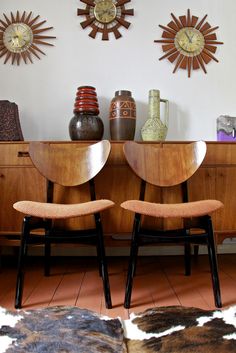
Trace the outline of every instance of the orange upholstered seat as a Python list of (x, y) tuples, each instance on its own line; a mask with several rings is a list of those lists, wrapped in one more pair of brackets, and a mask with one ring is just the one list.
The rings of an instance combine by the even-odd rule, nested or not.
[(25, 214), (29, 214), (32, 216), (49, 219), (64, 219), (82, 216), (89, 215), (102, 211), (111, 207), (115, 204), (109, 200), (96, 200), (92, 201), (78, 204), (62, 204), (46, 203), (30, 201), (22, 201), (16, 202), (13, 206), (16, 210)]
[(171, 218), (179, 217), (183, 218), (187, 218), (203, 216), (211, 213), (224, 206), (221, 201), (215, 200), (204, 200), (192, 202), (176, 204), (167, 204), (153, 203), (144, 201), (134, 200), (129, 200), (122, 203), (121, 206), (125, 209), (137, 213), (154, 217)]
[[(48, 142), (31, 142), (29, 145), (29, 154), (34, 165), (47, 182), (46, 202), (40, 202), (29, 200), (18, 201), (12, 206), (18, 211), (25, 215), (22, 228), (21, 246), (20, 247), (16, 288), (15, 307), (20, 308), (22, 304), (24, 268), (28, 245), (38, 243), (44, 245), (45, 255), (45, 275), (49, 275), (50, 269), (50, 262), (51, 244), (56, 243), (75, 243), (90, 244), (96, 246), (98, 261), (99, 273), (102, 278), (106, 307), (111, 309), (112, 305), (109, 281), (100, 212), (104, 211), (114, 205), (112, 201), (103, 199), (97, 200), (95, 189), (95, 177), (103, 168), (108, 158), (110, 151), (110, 142), (105, 140), (97, 143), (82, 147), (74, 145), (72, 149), (69, 144), (61, 145)], [(90, 186), (86, 202), (72, 204), (58, 203), (58, 198), (60, 198), (60, 193), (54, 199), (54, 183), (63, 191), (67, 187), (76, 187), (76, 195), (82, 192), (82, 200), (86, 198), (84, 189), (81, 191), (80, 186), (86, 183)], [(92, 215), (94, 220), (94, 227), (91, 229), (63, 229), (62, 225), (67, 223), (60, 222), (59, 228), (57, 220), (86, 216)], [(40, 236), (37, 237), (36, 229), (44, 229), (44, 237)]]
[[(215, 303), (217, 307), (222, 307), (214, 237), (211, 218), (211, 213), (223, 207), (222, 202), (217, 200), (198, 200), (189, 202), (188, 197), (188, 181), (198, 169), (204, 159), (206, 152), (206, 144), (202, 141), (186, 144), (177, 144), (175, 148), (161, 144), (157, 145), (149, 144), (143, 144), (127, 141), (124, 145), (124, 153), (128, 163), (133, 171), (140, 179), (140, 188), (139, 199), (133, 200), (127, 200), (122, 203), (121, 207), (126, 210), (134, 213), (134, 220), (126, 287), (124, 306), (129, 309), (131, 299), (133, 280), (135, 274), (138, 252), (140, 246), (148, 244), (170, 243), (184, 245), (185, 259), (185, 271), (186, 275), (190, 275), (191, 271), (191, 244), (194, 244), (195, 248), (200, 244), (207, 245), (209, 257)], [(143, 220), (144, 216), (156, 217), (158, 219), (180, 218), (180, 227), (176, 229), (162, 229), (165, 227), (160, 227), (157, 229), (146, 229)], [(165, 188), (177, 187), (181, 196), (182, 194), (182, 202), (176, 203), (163, 203)], [(160, 201), (154, 202), (149, 202), (145, 200), (145, 189), (147, 183), (159, 188)], [(157, 224), (164, 224), (164, 222), (157, 222)]]

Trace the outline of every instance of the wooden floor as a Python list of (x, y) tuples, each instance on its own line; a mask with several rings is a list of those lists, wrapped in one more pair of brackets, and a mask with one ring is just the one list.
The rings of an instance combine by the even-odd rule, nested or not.
[[(186, 277), (183, 273), (183, 256), (157, 257), (140, 257), (132, 295), (132, 308), (128, 310), (123, 308), (124, 290), (127, 267), (127, 257), (113, 257), (108, 259), (110, 282), (113, 305), (113, 309), (105, 309), (101, 279), (98, 274), (96, 259), (91, 257), (70, 258), (66, 257), (52, 259), (52, 273), (50, 277), (43, 277), (42, 258), (31, 257), (26, 271), (23, 304), (23, 309), (33, 309), (46, 306), (65, 305), (74, 305), (92, 310), (111, 317), (119, 316), (124, 319), (128, 318), (131, 312), (139, 312), (151, 307), (176, 305), (191, 306), (207, 309), (214, 309), (213, 296), (207, 256), (202, 255), (193, 261), (192, 276)], [(227, 307), (236, 303), (236, 254), (218, 255), (223, 307)], [(0, 306), (10, 309), (14, 309), (15, 281), (16, 277), (16, 259), (3, 258), (0, 276)]]

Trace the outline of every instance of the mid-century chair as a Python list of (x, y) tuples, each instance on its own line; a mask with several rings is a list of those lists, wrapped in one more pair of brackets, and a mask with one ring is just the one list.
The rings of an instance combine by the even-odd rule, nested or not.
[[(48, 142), (30, 142), (29, 147), (29, 154), (34, 165), (47, 180), (47, 202), (23, 201), (16, 202), (13, 206), (16, 210), (26, 215), (23, 221), (16, 288), (15, 307), (19, 309), (22, 305), (22, 301), (24, 270), (24, 264), (27, 253), (28, 244), (43, 243), (45, 248), (45, 276), (49, 275), (50, 269), (49, 263), (52, 243), (76, 243), (91, 244), (96, 245), (99, 268), (99, 272), (102, 277), (106, 305), (107, 309), (112, 307), (109, 282), (100, 212), (113, 206), (114, 202), (104, 199), (96, 200), (94, 177), (99, 173), (104, 166), (108, 158), (110, 151), (110, 145), (109, 141), (104, 140), (99, 142), (85, 147), (77, 146), (61, 146)], [(76, 204), (65, 204), (53, 203), (53, 196), (54, 184), (58, 184), (65, 187), (75, 187), (87, 182), (89, 183), (90, 191), (90, 197), (88, 201)], [(87, 216), (88, 215), (94, 215), (95, 225), (93, 229), (79, 230), (67, 230), (57, 229), (55, 220), (66, 219), (77, 217)], [(35, 235), (35, 230), (40, 228), (44, 230), (44, 235)]]
[[(120, 204), (123, 208), (134, 213), (134, 220), (128, 271), (124, 306), (129, 309), (133, 283), (133, 278), (135, 274), (139, 246), (148, 244), (163, 243), (184, 244), (185, 250), (185, 274), (190, 275), (191, 269), (190, 256), (191, 244), (199, 245), (203, 244), (207, 245), (209, 257), (215, 303), (216, 307), (222, 307), (217, 264), (217, 259), (211, 218), (210, 214), (223, 206), (221, 202), (217, 200), (205, 200), (188, 202), (188, 196), (187, 181), (197, 170), (201, 164), (206, 154), (206, 143), (202, 141), (171, 147), (163, 147), (163, 143), (156, 146), (145, 144), (139, 144), (128, 140), (124, 145), (124, 153), (128, 163), (133, 171), (141, 180), (140, 196), (138, 200), (128, 200)], [(182, 197), (183, 202), (173, 204), (155, 203), (145, 201), (145, 191), (146, 183), (163, 188), (179, 185), (181, 185)], [(171, 230), (155, 230), (145, 229), (142, 224), (142, 216), (147, 216), (165, 219), (178, 218), (182, 219), (183, 226), (179, 229)], [(193, 228), (198, 229), (198, 233), (190, 232)]]

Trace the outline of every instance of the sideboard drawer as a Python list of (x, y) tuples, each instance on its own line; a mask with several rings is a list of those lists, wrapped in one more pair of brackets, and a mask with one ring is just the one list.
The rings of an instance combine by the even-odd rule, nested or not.
[(28, 166), (32, 166), (32, 165), (31, 158), (30, 160), (28, 149), (29, 151), (29, 144), (27, 143), (0, 143), (0, 166), (21, 166), (25, 165)]
[(207, 153), (205, 158), (203, 162), (203, 165), (212, 165), (217, 166), (221, 165), (236, 166), (236, 144), (235, 142), (229, 143), (220, 142), (216, 143), (208, 143), (207, 146)]

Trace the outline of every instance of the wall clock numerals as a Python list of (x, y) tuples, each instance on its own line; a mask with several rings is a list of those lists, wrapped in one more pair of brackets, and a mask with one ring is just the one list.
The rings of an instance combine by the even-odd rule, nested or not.
[(127, 16), (134, 16), (134, 9), (125, 9), (125, 4), (130, 2), (132, 0), (81, 0), (82, 3), (86, 4), (86, 9), (77, 9), (77, 16), (84, 16), (87, 18), (81, 22), (82, 29), (89, 27), (93, 28), (89, 34), (90, 37), (95, 38), (98, 32), (102, 33), (102, 40), (109, 40), (109, 33), (113, 32), (116, 39), (120, 38), (121, 34), (118, 29), (122, 26), (128, 29), (130, 23), (124, 18)]
[(174, 74), (178, 68), (187, 70), (189, 78), (191, 75), (192, 70), (202, 69), (204, 73), (207, 73), (205, 66), (212, 60), (219, 62), (213, 54), (216, 52), (217, 45), (223, 44), (223, 42), (219, 42), (214, 32), (218, 27), (212, 27), (206, 20), (207, 14), (199, 21), (198, 17), (191, 15), (189, 8), (187, 11), (187, 16), (180, 16), (178, 19), (172, 12), (172, 21), (166, 26), (159, 25), (159, 27), (163, 29), (162, 38), (164, 39), (155, 40), (156, 43), (161, 43), (163, 52), (165, 53), (159, 60), (167, 59), (172, 63), (176, 63), (173, 72)]
[(41, 35), (41, 33), (49, 30), (53, 28), (53, 27), (42, 28), (42, 25), (47, 21), (38, 22), (39, 15), (33, 18), (31, 12), (27, 15), (25, 10), (21, 16), (18, 10), (15, 16), (11, 11), (11, 16), (7, 17), (4, 13), (4, 20), (0, 19), (0, 58), (4, 57), (4, 65), (10, 60), (12, 65), (16, 63), (19, 65), (22, 59), (26, 65), (28, 62), (33, 63), (33, 57), (40, 59), (40, 54), (46, 55), (39, 47), (39, 45), (50, 46), (54, 45), (44, 40), (49, 40), (57, 37), (49, 36)]

